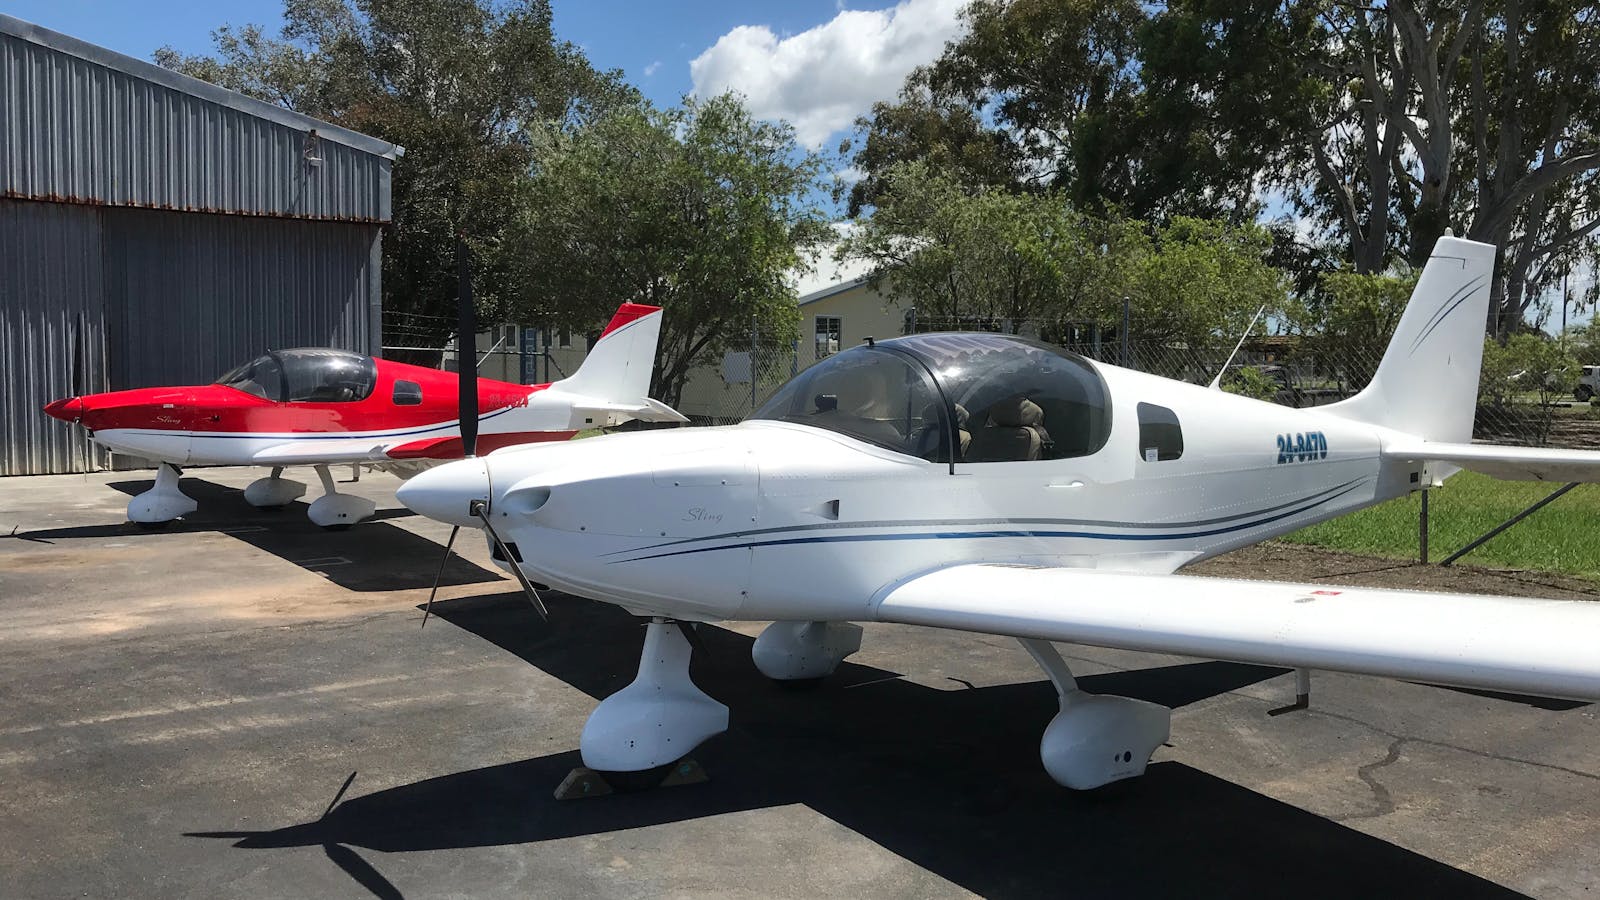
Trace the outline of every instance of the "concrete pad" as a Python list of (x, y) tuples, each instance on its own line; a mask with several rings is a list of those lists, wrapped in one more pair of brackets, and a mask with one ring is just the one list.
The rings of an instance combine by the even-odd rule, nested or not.
[[(393, 500), (394, 479), (375, 474), (339, 488), (377, 500), (380, 519), (337, 533), (310, 525), (302, 502), (276, 513), (251, 509), (238, 494), (259, 472), (192, 469), (182, 488), (200, 501), (199, 513), (162, 532), (122, 524), (125, 500), (149, 475), (130, 473), (0, 480), (0, 550), (0, 821), (3, 894), (18, 896), (729, 896), (733, 897), (1210, 894), (1341, 896), (1376, 894), (1590, 896), (1600, 883), (1600, 728), (1593, 707), (1538, 703), (1319, 672), (1310, 711), (1267, 716), (1293, 697), (1293, 678), (1278, 669), (1062, 646), (1085, 688), (1174, 705), (1173, 737), (1145, 778), (1082, 795), (1054, 786), (1039, 766), (1036, 742), (1054, 710), (1054, 695), (1022, 649), (1006, 639), (903, 627), (868, 626), (862, 651), (817, 691), (786, 692), (758, 676), (748, 654), (758, 623), (705, 630), (710, 657), (696, 660), (696, 682), (732, 709), (732, 729), (697, 751), (711, 783), (589, 801), (555, 802), (550, 793), (577, 760), (577, 737), (592, 703), (631, 680), (643, 634), (639, 621), (614, 608), (555, 594), (547, 625), (491, 564), (479, 536), (464, 533), (426, 630), (418, 626), (448, 528), (406, 514)], [(1287, 554), (1255, 566), (1282, 578), (1313, 577), (1329, 565)]]

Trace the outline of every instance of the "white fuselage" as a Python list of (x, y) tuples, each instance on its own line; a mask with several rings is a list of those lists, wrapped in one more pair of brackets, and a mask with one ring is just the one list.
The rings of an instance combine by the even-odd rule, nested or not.
[[(1109, 366), (1099, 366), (1112, 398), (1113, 419), (1108, 443), (1091, 455), (1067, 459), (977, 463), (929, 462), (819, 428), (760, 419), (735, 426), (646, 432), (500, 451), (486, 458), (491, 506), (501, 536), (515, 543), (529, 576), (568, 591), (645, 612), (680, 618), (846, 620), (869, 618), (873, 598), (903, 579), (961, 562), (1014, 563), (1160, 573), (1406, 493), (1427, 473), (1379, 462), (1383, 430), (1321, 410), (1296, 410)], [(1185, 450), (1177, 460), (1149, 461), (1141, 455), (1136, 403), (1154, 402), (1177, 413)], [(429, 485), (415, 483), (407, 503), (422, 510)]]

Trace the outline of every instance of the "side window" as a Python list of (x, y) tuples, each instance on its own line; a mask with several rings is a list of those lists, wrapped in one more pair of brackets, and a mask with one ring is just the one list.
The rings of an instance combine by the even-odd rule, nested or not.
[(1166, 461), (1179, 459), (1183, 452), (1183, 440), (1181, 426), (1176, 415), (1171, 409), (1147, 403), (1140, 403), (1136, 405), (1139, 424), (1139, 457), (1148, 462)]
[(394, 405), (420, 405), (422, 401), (422, 392), (419, 383), (403, 380), (397, 380), (394, 385), (393, 396)]
[(838, 352), (841, 344), (842, 325), (841, 318), (836, 316), (819, 316), (815, 316), (815, 358), (819, 360)]

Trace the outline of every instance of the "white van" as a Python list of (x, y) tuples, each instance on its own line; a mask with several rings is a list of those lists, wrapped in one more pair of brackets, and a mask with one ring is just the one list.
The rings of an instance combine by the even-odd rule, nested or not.
[(1587, 365), (1582, 367), (1581, 377), (1574, 389), (1574, 396), (1578, 401), (1583, 402), (1589, 401), (1600, 393), (1600, 366)]

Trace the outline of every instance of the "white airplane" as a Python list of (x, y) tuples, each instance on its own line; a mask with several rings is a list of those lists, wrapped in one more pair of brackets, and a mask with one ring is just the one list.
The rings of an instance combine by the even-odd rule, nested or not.
[(1346, 402), (1309, 409), (1292, 409), (1092, 361), (1035, 341), (998, 334), (925, 334), (867, 343), (818, 363), (788, 383), (750, 420), (736, 426), (652, 431), (508, 450), (440, 466), (409, 481), (398, 494), (405, 506), (443, 522), (487, 528), (497, 555), (519, 576), (651, 617), (637, 679), (594, 709), (581, 734), (583, 763), (600, 772), (657, 772), (728, 726), (728, 709), (691, 683), (689, 621), (772, 620), (753, 647), (760, 672), (778, 680), (820, 679), (860, 647), (862, 621), (921, 625), (1017, 637), (1053, 682), (1061, 705), (1040, 740), (1043, 765), (1058, 783), (1081, 790), (1142, 774), (1153, 751), (1169, 737), (1170, 709), (1144, 701), (1083, 693), (1050, 641), (1058, 641), (1577, 699), (1600, 699), (1600, 604), (1200, 578), (1172, 574), (1188, 564), (1443, 482), (1461, 467), (1514, 479), (1600, 480), (1600, 453), (1470, 444), (1494, 247), (1447, 236), (1439, 241), (1370, 386)]
[[(381, 468), (405, 478), (440, 461), (472, 454), (461, 428), (481, 434), (480, 449), (570, 438), (581, 429), (616, 425), (635, 417), (648, 421), (688, 421), (675, 411), (647, 396), (662, 319), (660, 307), (623, 303), (573, 376), (550, 384), (524, 385), (477, 378), (470, 368), (463, 375), (327, 348), (301, 348), (271, 351), (226, 373), (211, 385), (147, 388), (64, 398), (44, 407), (47, 415), (86, 427), (95, 442), (117, 452), (159, 461), (155, 486), (130, 500), (127, 517), (135, 523), (155, 527), (196, 510), (197, 502), (180, 492), (178, 464), (264, 466), (273, 471), (245, 488), (244, 499), (256, 507), (280, 508), (306, 492), (305, 484), (281, 477), (286, 466), (314, 466), (326, 492), (307, 509), (310, 520), (323, 527), (341, 529), (374, 514), (373, 500), (336, 491), (329, 465), (350, 464)], [(476, 409), (460, 415), (461, 392), (476, 398)], [(475, 328), (468, 328), (458, 345), (471, 346)]]

